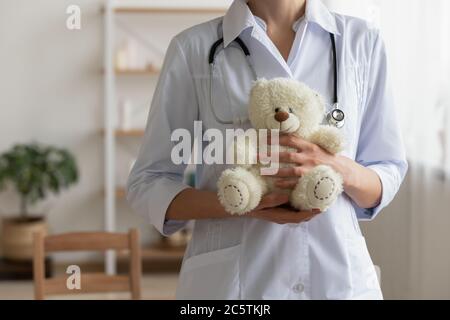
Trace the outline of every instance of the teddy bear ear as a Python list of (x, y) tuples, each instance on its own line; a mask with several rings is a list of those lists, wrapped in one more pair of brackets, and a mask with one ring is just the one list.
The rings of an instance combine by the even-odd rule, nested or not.
[(253, 83), (253, 89), (263, 89), (267, 86), (268, 80), (264, 78), (260, 78), (262, 79), (255, 80)]

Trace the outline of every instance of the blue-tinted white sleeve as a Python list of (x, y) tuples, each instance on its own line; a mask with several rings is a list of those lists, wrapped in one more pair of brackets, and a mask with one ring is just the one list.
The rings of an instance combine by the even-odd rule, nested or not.
[(186, 221), (174, 221), (166, 220), (166, 212), (173, 199), (183, 190), (190, 187), (183, 183), (186, 164), (176, 165), (171, 158), (172, 147), (178, 142), (171, 142), (171, 133), (177, 129), (186, 129), (192, 138), (194, 122), (198, 117), (198, 102), (191, 71), (184, 53), (177, 39), (175, 37), (169, 45), (152, 101), (143, 142), (140, 149), (138, 157), (128, 179), (127, 190), (127, 200), (136, 212), (147, 219), (162, 235), (169, 235), (177, 231), (185, 226)]
[(406, 159), (402, 137), (397, 119), (395, 107), (389, 81), (386, 52), (384, 44), (378, 31), (371, 31), (372, 52), (368, 70), (366, 94), (360, 130), (360, 134), (356, 157), (356, 161), (362, 165), (376, 172), (380, 179), (382, 186), (382, 198), (378, 206), (370, 209), (360, 208), (353, 202), (359, 220), (372, 220), (384, 208), (391, 202), (398, 191), (407, 171), (408, 165)]

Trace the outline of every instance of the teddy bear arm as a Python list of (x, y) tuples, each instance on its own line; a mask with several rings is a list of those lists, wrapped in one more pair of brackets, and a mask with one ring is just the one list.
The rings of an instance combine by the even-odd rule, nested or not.
[(320, 127), (309, 137), (309, 141), (319, 146), (332, 154), (336, 154), (340, 152), (344, 149), (344, 140), (343, 136), (341, 132), (338, 128), (324, 125)]

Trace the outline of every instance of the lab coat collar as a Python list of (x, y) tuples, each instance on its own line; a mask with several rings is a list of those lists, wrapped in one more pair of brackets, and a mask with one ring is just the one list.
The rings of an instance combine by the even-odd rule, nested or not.
[[(223, 27), (224, 46), (226, 47), (232, 42), (246, 29), (251, 28), (260, 27), (254, 16), (247, 5), (247, 0), (234, 0), (223, 19)], [(306, 22), (311, 22), (316, 24), (325, 30), (336, 35), (340, 35), (336, 22), (336, 20), (334, 16), (320, 0), (306, 0), (306, 11), (305, 9)]]
[(316, 24), (328, 32), (339, 36), (340, 34), (338, 27), (337, 28), (336, 18), (334, 14), (330, 12), (328, 8), (319, 0), (306, 0), (306, 11), (305, 13), (307, 22), (311, 22)]
[(224, 47), (226, 47), (232, 42), (245, 30), (249, 28), (254, 28), (257, 24), (255, 18), (247, 5), (247, 0), (234, 0), (223, 19), (223, 29)]

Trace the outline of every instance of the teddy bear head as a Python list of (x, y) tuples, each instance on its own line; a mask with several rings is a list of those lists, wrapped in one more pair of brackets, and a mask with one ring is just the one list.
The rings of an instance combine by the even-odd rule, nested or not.
[(292, 79), (282, 78), (275, 78), (270, 80), (262, 79), (256, 81), (253, 86), (250, 94), (249, 111), (249, 118), (252, 125), (255, 129), (278, 129), (281, 133), (290, 134), (294, 133), (305, 138), (315, 131), (322, 121), (325, 113), (325, 104), (321, 96), (305, 84)]

